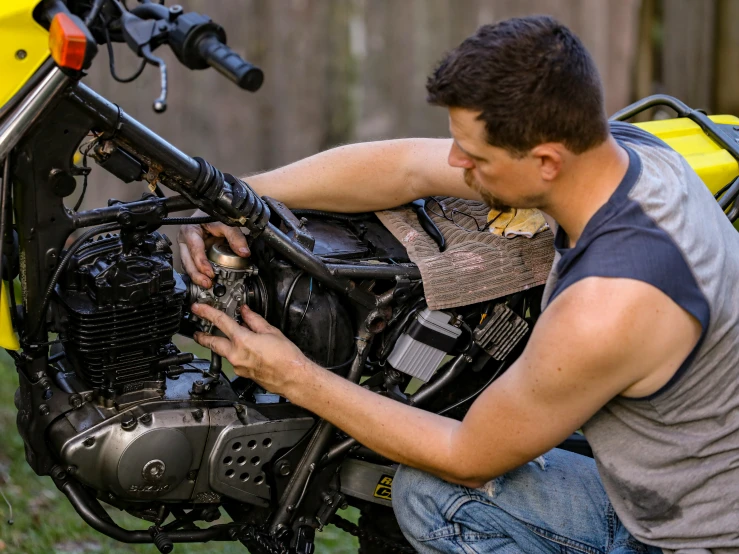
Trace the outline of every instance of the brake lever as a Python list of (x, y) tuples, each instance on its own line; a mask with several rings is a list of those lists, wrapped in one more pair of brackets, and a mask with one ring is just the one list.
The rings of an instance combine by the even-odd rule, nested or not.
[(163, 113), (167, 108), (168, 82), (167, 65), (162, 59), (153, 55), (149, 46), (147, 44), (142, 50), (141, 56), (149, 63), (158, 67), (160, 72), (161, 88), (160, 96), (153, 102), (153, 110), (157, 113)]
[[(161, 89), (160, 96), (153, 102), (153, 110), (157, 113), (163, 113), (167, 107), (168, 83), (168, 74), (166, 62), (153, 54), (153, 50), (167, 41), (167, 37), (170, 31), (170, 25), (166, 20), (152, 19), (143, 19), (130, 12), (126, 12), (121, 15), (121, 30), (126, 43), (134, 53), (153, 65), (158, 67), (160, 72)], [(163, 6), (147, 4), (139, 7), (163, 8)], [(165, 7), (165, 12), (170, 13)]]

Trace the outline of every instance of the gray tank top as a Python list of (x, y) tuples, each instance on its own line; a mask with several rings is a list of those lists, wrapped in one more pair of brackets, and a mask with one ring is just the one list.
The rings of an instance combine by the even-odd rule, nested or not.
[(592, 447), (604, 486), (623, 525), (640, 541), (662, 548), (666, 554), (718, 554), (739, 553), (739, 236), (703, 183), (683, 158), (662, 141), (632, 125), (618, 123), (611, 126), (612, 134), (629, 153), (630, 167), (615, 193), (588, 223), (575, 247), (567, 248), (566, 236), (560, 228), (555, 237), (556, 255), (544, 296), (544, 306), (577, 280), (592, 276), (629, 278), (644, 281), (660, 289), (700, 322), (703, 331), (699, 342), (668, 384), (651, 396), (638, 399), (614, 398), (582, 428)]

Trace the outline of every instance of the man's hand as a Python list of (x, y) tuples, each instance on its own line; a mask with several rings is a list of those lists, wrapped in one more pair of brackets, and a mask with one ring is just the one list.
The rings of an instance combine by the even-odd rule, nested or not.
[[(182, 265), (184, 269), (194, 282), (205, 288), (209, 288), (213, 285), (211, 279), (215, 276), (213, 269), (206, 256), (206, 249), (218, 238), (222, 237), (226, 239), (233, 252), (242, 257), (247, 257), (250, 253), (245, 237), (238, 227), (231, 227), (219, 222), (201, 224), (181, 225), (177, 239), (179, 245)], [(192, 217), (208, 215), (198, 210)]]
[(203, 304), (193, 304), (192, 309), (194, 314), (215, 324), (227, 337), (221, 337), (199, 332), (194, 335), (195, 340), (201, 345), (226, 358), (232, 364), (237, 375), (254, 380), (270, 392), (285, 396), (289, 385), (300, 381), (307, 368), (312, 364), (297, 347), (278, 330), (246, 306), (242, 307), (241, 313), (244, 325), (242, 326), (222, 312)]

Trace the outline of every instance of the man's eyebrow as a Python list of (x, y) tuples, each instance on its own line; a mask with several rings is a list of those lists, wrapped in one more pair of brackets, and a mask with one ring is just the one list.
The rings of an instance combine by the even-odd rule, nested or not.
[(472, 154), (464, 149), (455, 138), (453, 141), (457, 147), (461, 151), (466, 155), (472, 158), (479, 160), (483, 159), (473, 154)]

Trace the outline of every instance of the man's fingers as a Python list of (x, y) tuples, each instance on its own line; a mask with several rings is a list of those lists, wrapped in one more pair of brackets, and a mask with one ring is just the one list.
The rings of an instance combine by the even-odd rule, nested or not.
[(228, 358), (232, 350), (232, 344), (228, 339), (201, 332), (196, 332), (193, 336), (194, 340), (203, 346), (209, 349), (219, 355)]
[(248, 257), (250, 253), (246, 239), (244, 235), (238, 227), (225, 227), (224, 232), (225, 237), (232, 251), (243, 257)]
[(211, 223), (206, 226), (207, 231), (213, 235), (226, 238), (231, 250), (239, 256), (246, 257), (250, 255), (250, 251), (246, 239), (239, 227), (231, 227), (221, 223)]
[(195, 283), (205, 288), (209, 288), (213, 285), (209, 278), (198, 271), (191, 257), (189, 249), (187, 245), (183, 243), (179, 244), (181, 262), (185, 271)]
[(205, 247), (202, 228), (197, 225), (187, 225), (180, 228), (180, 236), (189, 249), (190, 256), (195, 266), (199, 272), (211, 278), (216, 277), (211, 265), (206, 256)]
[(212, 307), (205, 304), (196, 304), (198, 303), (192, 305), (192, 312), (196, 315), (213, 323), (219, 329), (231, 340), (238, 332), (243, 332), (241, 326), (235, 321), (222, 312)]
[(245, 305), (241, 309), (242, 320), (248, 328), (257, 333), (263, 333), (270, 332), (273, 328), (267, 321), (258, 314), (250, 309)]

